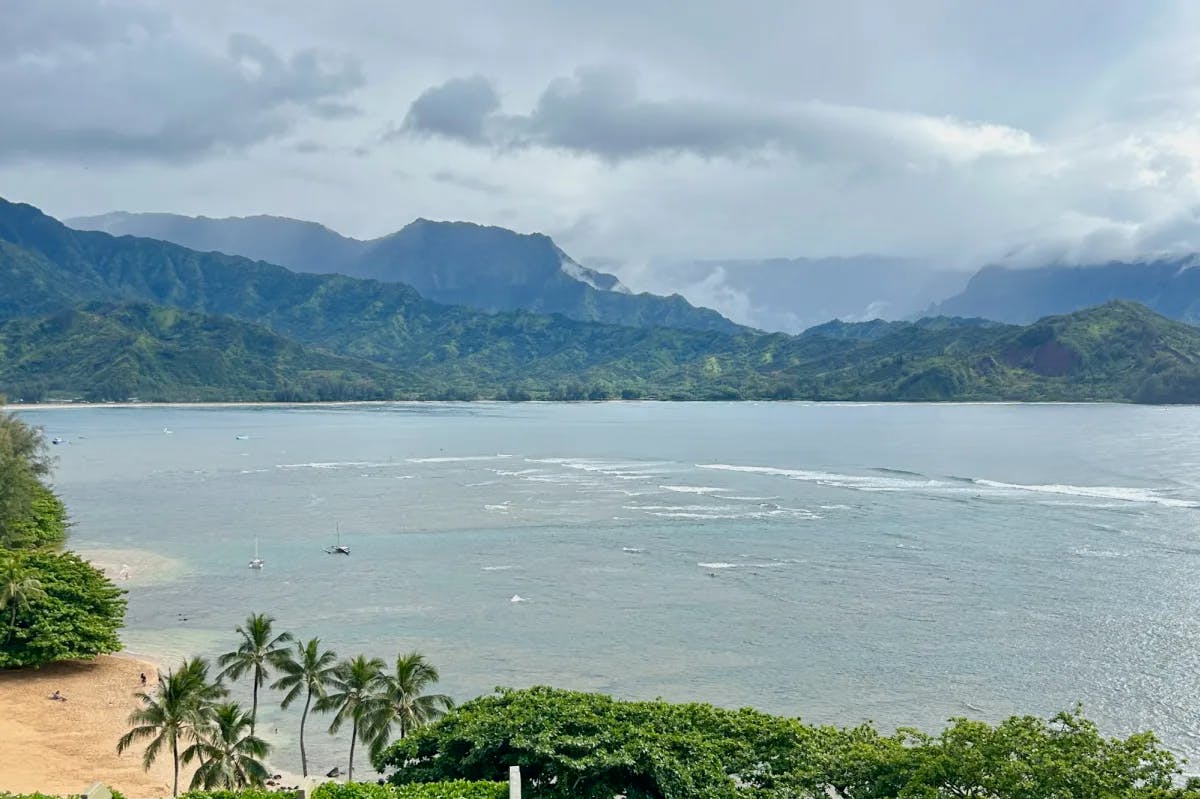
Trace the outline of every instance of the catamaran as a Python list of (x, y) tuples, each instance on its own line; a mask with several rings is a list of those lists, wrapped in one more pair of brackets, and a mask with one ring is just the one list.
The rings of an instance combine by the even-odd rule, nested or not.
[(258, 539), (255, 538), (255, 557), (249, 561), (248, 567), (251, 569), (262, 570), (264, 566), (264, 560), (259, 557), (258, 544)]
[(323, 550), (328, 554), (333, 554), (350, 555), (350, 546), (340, 545), (340, 523), (337, 526), (337, 541), (336, 545), (327, 547)]

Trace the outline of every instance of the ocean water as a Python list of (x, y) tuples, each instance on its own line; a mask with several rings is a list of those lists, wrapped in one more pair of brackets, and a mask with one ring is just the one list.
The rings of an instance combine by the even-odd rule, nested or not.
[[(1014, 713), (1050, 714), (1078, 703), (1112, 735), (1153, 728), (1175, 752), (1200, 758), (1200, 409), (1088, 405), (917, 405), (604, 403), (204, 408), (70, 408), (20, 413), (58, 438), (56, 483), (74, 518), (71, 546), (126, 568), (129, 599), (127, 646), (170, 663), (187, 654), (214, 655), (235, 646), (233, 627), (251, 611), (267, 611), (301, 637), (317, 636), (343, 655), (421, 650), (440, 668), (443, 690), (462, 701), (498, 686), (549, 684), (634, 698), (694, 699), (800, 716), (811, 722), (940, 728), (950, 716), (998, 719)], [(299, 712), (280, 713), (268, 693), (261, 726), (277, 747), (276, 764), (298, 770), (295, 735)], [(344, 764), (348, 741), (316, 734), (329, 720), (316, 715), (309, 736), (314, 771)], [(339, 532), (351, 557), (324, 554)], [(246, 568), (257, 544), (265, 570)]]

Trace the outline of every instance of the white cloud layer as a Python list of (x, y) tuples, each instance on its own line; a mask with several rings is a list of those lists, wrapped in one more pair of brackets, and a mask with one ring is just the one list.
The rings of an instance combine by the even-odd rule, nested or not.
[(1096, 7), (1082, 0), (946, 4), (929, 0), (894, 5), (858, 0), (824, 6), (769, 0), (749, 6), (729, 0), (696, 0), (685, 15), (670, 5), (519, 0), (504, 4), (471, 2), (424, 7), (358, 0), (336, 5), (294, 2), (173, 4), (74, 0), (8, 5), (0, 32), (0, 193), (64, 216), (123, 209), (224, 215), (270, 213), (314, 219), (355, 236), (381, 235), (419, 217), (464, 219), (550, 233), (579, 260), (601, 255), (636, 264), (660, 259), (889, 254), (966, 268), (997, 259), (1019, 264), (1094, 261), (1200, 248), (1200, 6), (1163, 0)]

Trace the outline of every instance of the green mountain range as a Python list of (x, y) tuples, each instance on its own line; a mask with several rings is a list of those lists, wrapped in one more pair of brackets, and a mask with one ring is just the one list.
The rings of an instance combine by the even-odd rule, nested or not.
[(562, 314), (572, 319), (642, 327), (656, 326), (734, 333), (741, 328), (712, 309), (695, 307), (678, 295), (633, 294), (613, 276), (578, 264), (545, 235), (517, 233), (508, 229), (463, 222), (441, 222), (419, 219), (389, 235), (366, 241), (346, 237), (316, 223), (271, 216), (216, 219), (168, 214), (114, 213), (68, 220), (71, 227), (168, 241), (202, 252), (214, 251), (270, 262), (300, 273), (330, 274), (407, 284), (432, 301), (493, 312), (515, 310)]
[(493, 314), (430, 302), (408, 286), (332, 275), (298, 274), (274, 265), (221, 254), (196, 252), (167, 242), (72, 230), (32, 207), (0, 201), (0, 390), (17, 399), (75, 395), (92, 399), (346, 399), (397, 398), (604, 399), (613, 397), (679, 399), (791, 398), (833, 400), (1098, 400), (1166, 402), (1200, 402), (1200, 331), (1125, 301), (1021, 326), (943, 317), (911, 323), (831, 324), (795, 336), (616, 326), (519, 311)]

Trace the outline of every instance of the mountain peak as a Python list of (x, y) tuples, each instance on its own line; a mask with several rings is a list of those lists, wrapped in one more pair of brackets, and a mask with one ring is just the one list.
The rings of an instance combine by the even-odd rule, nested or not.
[(631, 294), (615, 276), (585, 266), (572, 259), (545, 233), (519, 233), (505, 228), (464, 221), (440, 221), (419, 217), (392, 234), (366, 241), (344, 237), (320, 224), (267, 215), (218, 219), (160, 214), (115, 213), (72, 220), (74, 226), (120, 235), (127, 234), (169, 241), (199, 251), (215, 251), (280, 265), (298, 272), (325, 274), (330, 273), (410, 285), (428, 299), (445, 304), (462, 305), (491, 312), (523, 309), (543, 313), (558, 313), (582, 321), (598, 321), (637, 327), (657, 326), (730, 332), (742, 329), (714, 311), (696, 307), (681, 298)]

